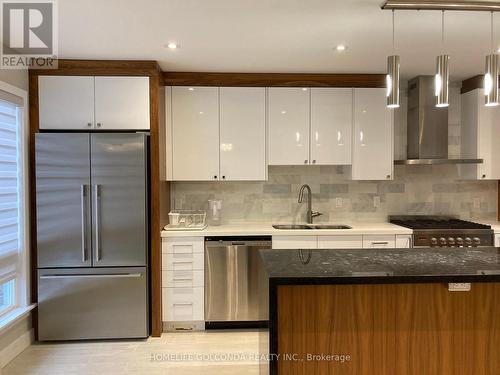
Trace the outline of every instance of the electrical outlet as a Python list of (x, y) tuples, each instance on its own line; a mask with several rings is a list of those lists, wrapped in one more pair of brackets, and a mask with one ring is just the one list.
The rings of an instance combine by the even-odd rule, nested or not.
[(342, 200), (343, 199), (339, 197), (335, 199), (335, 206), (338, 208), (342, 207), (343, 203)]
[(479, 198), (473, 198), (473, 208), (475, 209), (479, 209), (481, 205), (481, 199)]
[(373, 199), (373, 204), (375, 208), (379, 208), (381, 204), (380, 197), (381, 196), (374, 196)]

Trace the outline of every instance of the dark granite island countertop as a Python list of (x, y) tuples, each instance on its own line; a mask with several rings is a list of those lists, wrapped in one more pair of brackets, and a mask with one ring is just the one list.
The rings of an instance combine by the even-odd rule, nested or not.
[(486, 247), (484, 248), (445, 248), (361, 249), (331, 250), (327, 249), (299, 250), (261, 250), (261, 257), (266, 271), (271, 283), (284, 284), (296, 284), (365, 283), (444, 282), (469, 282), (500, 281), (500, 248)]
[[(497, 355), (500, 344), (500, 248), (477, 248), (344, 249), (284, 250), (260, 250), (261, 260), (267, 275), (266, 283), (269, 288), (269, 341), (263, 342), (262, 350), (271, 350), (270, 362), (264, 365), (261, 373), (280, 374), (361, 374), (408, 375), (417, 373), (434, 374), (452, 373), (457, 375), (468, 374), (482, 375), (500, 373), (500, 360)], [(467, 283), (450, 289), (448, 283)]]

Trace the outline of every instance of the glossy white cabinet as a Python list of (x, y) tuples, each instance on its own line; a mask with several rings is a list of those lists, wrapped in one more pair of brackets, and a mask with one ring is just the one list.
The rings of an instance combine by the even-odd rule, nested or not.
[(348, 249), (363, 248), (363, 237), (360, 235), (345, 235), (340, 236), (318, 236), (318, 249)]
[(318, 247), (318, 243), (317, 236), (303, 235), (292, 235), (288, 236), (272, 236), (272, 249), (315, 249)]
[(171, 100), (171, 113), (166, 115), (170, 117), (171, 135), (171, 154), (166, 157), (172, 163), (171, 168), (166, 170), (172, 174), (166, 178), (176, 181), (188, 180), (211, 181), (219, 179), (219, 89), (215, 87), (171, 87), (171, 95), (167, 95), (167, 100)]
[(393, 152), (394, 147), (393, 124), (393, 110), (386, 108), (386, 98), (385, 89), (381, 88), (360, 88), (354, 90), (354, 122), (353, 141), (352, 164), (352, 179), (357, 180), (389, 180), (393, 178)]
[(310, 138), (311, 156), (312, 164), (337, 165), (347, 165), (351, 164), (351, 159), (352, 117), (353, 89), (347, 88), (311, 88), (311, 127)]
[(265, 180), (267, 168), (266, 163), (266, 93), (265, 88), (221, 87), (220, 92), (220, 180)]
[(500, 107), (486, 107), (484, 104), (485, 98), (483, 89), (477, 89), (468, 92), (461, 95), (461, 158), (466, 159), (470, 158), (474, 159), (478, 158), (483, 159), (483, 163), (477, 164), (460, 165), (460, 175), (462, 179), (495, 180), (500, 179), (500, 148), (498, 144), (500, 137)]
[(65, 130), (150, 130), (150, 122), (149, 77), (104, 77), (82, 76), (39, 76), (39, 123), (40, 129)]
[(103, 77), (99, 76), (95, 78), (95, 116), (96, 128), (99, 130), (146, 130), (150, 129), (150, 111), (149, 88), (149, 77)]
[(306, 88), (268, 88), (268, 145), (269, 165), (292, 165), (309, 164), (310, 157), (309, 148), (310, 118), (310, 89)]
[(94, 77), (82, 76), (39, 76), (38, 81), (39, 111), (39, 125), (40, 129), (69, 130), (81, 130), (92, 129), (94, 126)]

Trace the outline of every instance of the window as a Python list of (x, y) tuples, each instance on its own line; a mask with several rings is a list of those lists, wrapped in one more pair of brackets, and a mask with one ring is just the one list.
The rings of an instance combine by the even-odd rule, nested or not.
[(0, 320), (10, 312), (18, 307), (26, 306), (27, 296), (27, 278), (26, 260), (27, 252), (26, 229), (26, 213), (25, 168), (24, 161), (25, 143), (22, 99), (11, 93), (3, 91), (0, 85)]

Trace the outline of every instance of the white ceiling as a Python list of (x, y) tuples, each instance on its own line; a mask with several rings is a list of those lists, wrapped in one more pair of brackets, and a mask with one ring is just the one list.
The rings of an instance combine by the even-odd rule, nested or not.
[[(59, 57), (64, 58), (129, 59), (151, 59), (159, 61), (163, 70), (178, 71), (251, 72), (267, 72), (380, 73), (385, 71), (386, 56), (391, 53), (391, 12), (379, 9), (381, 0), (102, 0), (59, 0)], [(436, 55), (441, 53), (440, 12), (424, 11), (396, 11), (396, 51), (401, 57), (401, 75), (406, 78), (421, 74), (433, 74)], [(483, 72), (484, 56), (490, 49), (489, 13), (446, 12), (446, 50), (451, 56), (451, 74), (453, 79), (461, 79)], [(500, 13), (496, 18), (495, 48), (500, 46)], [(333, 46), (344, 42), (349, 49), (341, 54), (334, 51)], [(172, 51), (164, 47), (170, 40), (179, 43), (182, 47)]]

